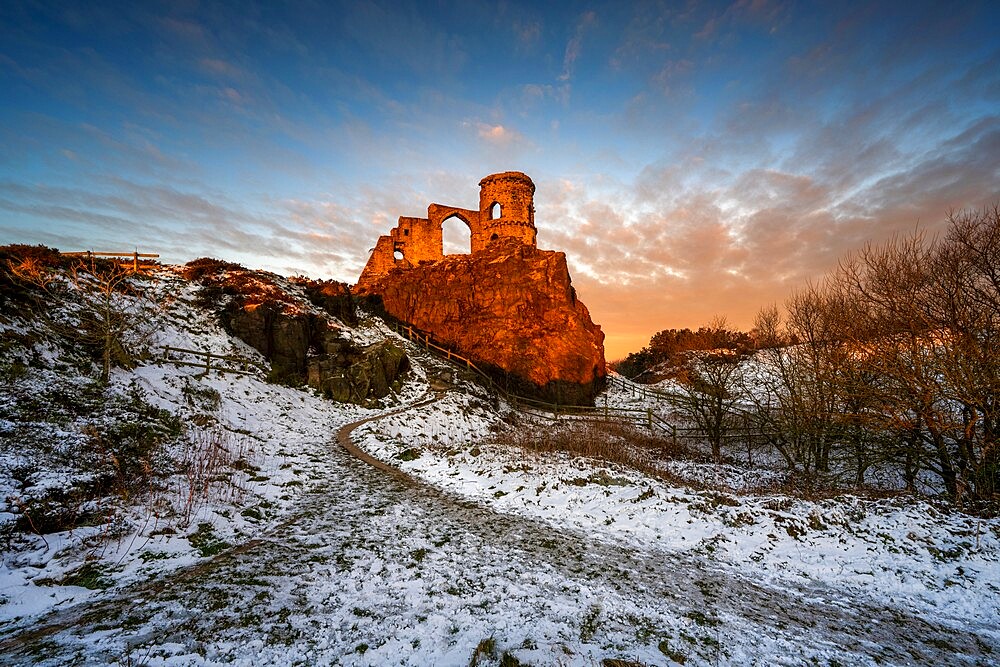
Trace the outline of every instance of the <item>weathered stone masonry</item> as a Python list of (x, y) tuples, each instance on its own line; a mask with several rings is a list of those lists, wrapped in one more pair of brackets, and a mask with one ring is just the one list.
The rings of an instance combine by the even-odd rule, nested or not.
[(426, 218), (400, 216), (396, 227), (388, 235), (380, 237), (358, 281), (357, 288), (363, 292), (395, 267), (408, 268), (424, 262), (434, 262), (444, 258), (442, 228), (445, 220), (454, 217), (465, 223), (471, 231), (471, 253), (485, 249), (490, 243), (502, 238), (514, 238), (527, 245), (536, 247), (533, 198), (535, 187), (531, 179), (521, 172), (504, 172), (485, 177), (480, 182), (480, 199), (478, 211), (434, 203), (428, 206)]
[[(530, 178), (519, 172), (504, 172), (481, 179), (478, 211), (431, 203), (426, 218), (400, 217), (397, 226), (379, 240), (353, 292), (362, 297), (377, 297), (387, 313), (433, 336), (438, 341), (471, 359), (514, 389), (563, 405), (592, 402), (603, 385), (606, 372), (603, 347), (604, 335), (574, 291), (564, 253), (537, 249), (533, 201), (535, 188)], [(442, 222), (456, 216), (471, 229), (471, 254), (443, 255)]]

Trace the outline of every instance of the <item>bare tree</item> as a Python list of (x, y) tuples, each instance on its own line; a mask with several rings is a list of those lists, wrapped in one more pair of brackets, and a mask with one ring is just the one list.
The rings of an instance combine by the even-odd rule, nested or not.
[(140, 289), (130, 268), (117, 262), (91, 258), (75, 259), (65, 271), (60, 271), (32, 256), (26, 256), (17, 261), (7, 261), (10, 274), (23, 283), (30, 285), (61, 301), (64, 308), (44, 308), (39, 313), (56, 332), (96, 352), (100, 362), (100, 379), (103, 384), (108, 381), (112, 365), (131, 366), (132, 361), (124, 345), (125, 334), (135, 330), (141, 316), (137, 304)]
[(947, 332), (947, 339), (941, 347), (945, 352), (941, 372), (949, 391), (949, 398), (961, 406), (961, 417), (953, 435), (956, 447), (955, 457), (960, 481), (968, 483), (977, 496), (986, 497), (997, 492), (1000, 479), (1000, 450), (998, 444), (1000, 425), (1000, 207), (994, 206), (980, 211), (963, 211), (949, 215), (949, 232), (938, 249), (931, 270), (934, 297), (929, 310), (943, 332)]
[(864, 353), (861, 363), (878, 378), (871, 386), (871, 413), (879, 420), (873, 427), (895, 435), (895, 453), (900, 456), (909, 487), (921, 469), (937, 474), (949, 495), (958, 501), (967, 496), (985, 499), (997, 491), (997, 431), (1000, 384), (1000, 216), (997, 207), (979, 212), (965, 212), (950, 215), (948, 233), (941, 239), (928, 239), (919, 232), (876, 246), (867, 246), (852, 260), (842, 264), (838, 276), (842, 286), (865, 304), (864, 317), (854, 318), (859, 331), (855, 337)]
[(852, 471), (855, 485), (862, 486), (872, 466), (887, 465), (901, 471), (909, 489), (914, 490), (925, 472), (935, 475), (953, 500), (993, 498), (1000, 487), (1000, 239), (1000, 205), (988, 209), (950, 214), (948, 231), (942, 238), (929, 238), (919, 231), (866, 247), (843, 260), (837, 270), (822, 283), (806, 285), (785, 303), (785, 320), (775, 306), (759, 312), (752, 336), (767, 371), (748, 395), (754, 406), (747, 415), (791, 468), (806, 473), (835, 474)]
[(734, 353), (715, 352), (699, 354), (689, 364), (686, 391), (681, 397), (678, 406), (681, 414), (692, 420), (706, 437), (711, 445), (713, 458), (718, 462), (722, 456), (722, 442), (737, 421), (736, 411), (737, 405), (742, 397), (740, 377), (740, 357)]

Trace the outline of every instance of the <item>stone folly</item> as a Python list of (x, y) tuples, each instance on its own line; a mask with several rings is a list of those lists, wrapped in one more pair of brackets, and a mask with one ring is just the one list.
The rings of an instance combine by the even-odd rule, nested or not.
[(396, 227), (387, 235), (379, 238), (359, 279), (356, 291), (362, 292), (395, 267), (408, 268), (424, 263), (438, 261), (444, 258), (442, 228), (444, 221), (454, 217), (462, 221), (471, 231), (471, 253), (486, 249), (488, 244), (502, 238), (513, 238), (529, 246), (536, 247), (533, 198), (535, 187), (531, 179), (521, 172), (504, 172), (485, 177), (480, 182), (480, 201), (478, 210), (468, 209), (433, 203), (428, 206), (426, 218), (400, 216)]
[[(402, 217), (389, 235), (380, 237), (353, 292), (360, 296), (379, 296), (387, 313), (432, 335), (437, 341), (489, 368), (513, 389), (561, 404), (592, 403), (606, 376), (602, 333), (572, 287), (564, 253), (537, 249), (533, 199), (535, 187), (529, 176), (519, 172), (504, 172), (481, 179), (479, 210), (429, 204), (427, 218)], [(471, 255), (443, 255), (442, 222), (452, 217), (460, 218), (470, 229)]]

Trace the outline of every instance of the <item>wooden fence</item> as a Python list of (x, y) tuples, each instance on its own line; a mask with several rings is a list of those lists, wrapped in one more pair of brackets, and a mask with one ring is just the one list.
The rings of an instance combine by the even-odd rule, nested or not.
[[(137, 250), (132, 252), (124, 252), (120, 253), (112, 252), (103, 252), (85, 251), (63, 252), (59, 254), (71, 257), (84, 257), (91, 259), (96, 257), (117, 258), (122, 266), (131, 266), (133, 272), (137, 273), (141, 270), (146, 270), (152, 268), (154, 264), (144, 260), (151, 259), (157, 259), (161, 255), (153, 253), (139, 253)], [(131, 259), (130, 263), (126, 260)]]
[(675, 407), (681, 404), (685, 398), (682, 395), (653, 389), (647, 386), (632, 382), (628, 382), (619, 376), (612, 375), (608, 375), (608, 382), (618, 386), (634, 395), (659, 401), (668, 403)]
[[(194, 350), (169, 346), (164, 346), (163, 351), (163, 362), (178, 366), (185, 366), (203, 368), (206, 375), (213, 370), (224, 373), (251, 375), (262, 370), (257, 364), (246, 358), (235, 355), (223, 355), (201, 350)], [(180, 359), (172, 357), (172, 353), (194, 358), (197, 360)]]
[[(749, 425), (748, 421), (751, 415), (745, 408), (731, 406), (727, 411), (727, 417), (743, 424), (727, 424), (719, 435), (721, 441), (737, 441), (743, 443), (755, 443), (768, 442), (775, 436), (775, 432)], [(669, 404), (672, 408), (682, 408), (690, 399), (681, 394), (662, 391), (636, 383), (628, 382), (620, 377), (608, 375), (608, 381), (635, 395)], [(710, 437), (705, 430), (696, 426), (689, 427), (675, 427), (674, 432), (674, 440), (685, 440), (697, 442), (707, 441)]]
[(557, 420), (561, 418), (571, 420), (624, 422), (645, 427), (652, 431), (659, 430), (676, 440), (677, 428), (659, 416), (650, 408), (645, 409), (612, 407), (607, 405), (601, 406), (569, 405), (547, 402), (515, 394), (497, 383), (490, 374), (486, 372), (469, 359), (449, 349), (434, 342), (429, 335), (409, 325), (390, 322), (390, 326), (402, 336), (420, 345), (428, 351), (456, 365), (463, 366), (474, 373), (493, 391), (506, 399), (515, 410), (535, 416)]

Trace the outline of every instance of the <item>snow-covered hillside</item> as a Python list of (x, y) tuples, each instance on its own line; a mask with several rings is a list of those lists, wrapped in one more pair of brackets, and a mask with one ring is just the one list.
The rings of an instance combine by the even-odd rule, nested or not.
[[(133, 369), (114, 369), (107, 388), (97, 385), (91, 360), (37, 320), (13, 311), (0, 315), (2, 388), (0, 392), (0, 547), (0, 663), (81, 664), (621, 665), (712, 664), (989, 664), (1000, 652), (1000, 524), (906, 497), (875, 501), (847, 496), (811, 501), (759, 491), (777, 473), (683, 459), (656, 459), (646, 471), (530, 446), (531, 441), (587, 438), (630, 445), (649, 437), (620, 428), (542, 419), (514, 411), (438, 359), (403, 341), (413, 367), (398, 393), (365, 407), (327, 400), (311, 390), (270, 384), (266, 359), (220, 328), (195, 285), (168, 268), (155, 276), (135, 306), (144, 323), (129, 342), (140, 363)], [(164, 362), (164, 345), (239, 356), (251, 362), (250, 374), (223, 373)], [(343, 433), (356, 446), (407, 474), (405, 478), (373, 468), (347, 453), (335, 439), (342, 427), (385, 414)], [(141, 450), (153, 470), (132, 472), (142, 485), (121, 479), (120, 444)], [(362, 344), (395, 336), (379, 319), (367, 317), (345, 333)], [(620, 386), (608, 390), (607, 404), (654, 407)], [(25, 516), (52, 516), (53, 526), (31, 526)], [(49, 513), (29, 514), (31, 503), (49, 503)]]

